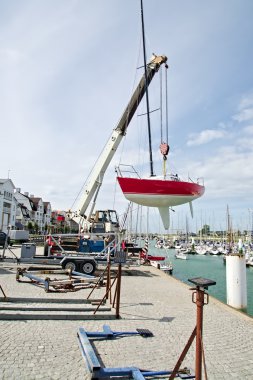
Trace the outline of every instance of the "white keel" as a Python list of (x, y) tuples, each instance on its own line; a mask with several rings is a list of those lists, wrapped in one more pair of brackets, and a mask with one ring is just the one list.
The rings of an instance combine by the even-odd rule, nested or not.
[(168, 230), (170, 226), (170, 220), (169, 207), (159, 207), (159, 212), (163, 223), (164, 229)]
[(192, 201), (189, 202), (189, 203), (191, 215), (193, 219), (193, 208)]

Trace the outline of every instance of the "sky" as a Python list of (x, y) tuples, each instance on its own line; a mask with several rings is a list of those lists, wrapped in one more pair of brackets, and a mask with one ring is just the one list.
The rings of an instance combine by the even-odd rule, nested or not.
[[(0, 162), (0, 178), (10, 178), (17, 188), (50, 202), (54, 210), (75, 210), (84, 185), (101, 151), (120, 118), (142, 74), (143, 57), (142, 53), (140, 0), (96, 0), (12, 1), (2, 0), (0, 4), (0, 120), (1, 129)], [(169, 155), (167, 165), (169, 171), (178, 173), (181, 178), (204, 178), (205, 194), (193, 203), (194, 215), (191, 219), (188, 205), (175, 207), (175, 212), (171, 212), (171, 230), (181, 230), (188, 224), (193, 232), (206, 223), (216, 230), (226, 229), (227, 205), (234, 229), (251, 229), (253, 221), (253, 76), (252, 68), (253, 48), (253, 2), (249, 0), (215, 0), (208, 2), (197, 0), (143, 0), (147, 59), (154, 53), (167, 56), (169, 68), (167, 72)], [(97, 202), (97, 208), (116, 208), (121, 218), (127, 208), (127, 203), (116, 181), (115, 167), (121, 163), (135, 165), (143, 176), (148, 174), (148, 150), (146, 117), (140, 116), (145, 110), (145, 101), (142, 101), (130, 124), (126, 135), (107, 170)], [(157, 175), (162, 173), (162, 159), (159, 152), (160, 136), (160, 112), (152, 112), (151, 119), (154, 170)], [(144, 228), (163, 233), (163, 228), (156, 209), (142, 211)], [(157, 73), (149, 88), (151, 111), (160, 107), (160, 74)]]

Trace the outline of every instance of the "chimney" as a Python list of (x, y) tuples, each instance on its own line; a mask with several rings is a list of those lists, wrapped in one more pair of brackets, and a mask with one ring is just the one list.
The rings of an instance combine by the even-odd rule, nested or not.
[(32, 194), (30, 194), (30, 198), (34, 198), (34, 195)]
[(21, 188), (17, 188), (15, 189), (17, 194), (17, 192), (20, 193), (21, 193)]
[(24, 195), (28, 197), (29, 197), (29, 192), (24, 192)]

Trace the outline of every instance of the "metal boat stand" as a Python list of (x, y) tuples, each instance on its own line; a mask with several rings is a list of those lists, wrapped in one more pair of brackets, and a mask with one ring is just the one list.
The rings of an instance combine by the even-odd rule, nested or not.
[[(125, 331), (119, 332), (110, 330), (112, 329), (107, 325), (103, 325), (103, 332), (88, 332), (83, 328), (79, 328), (77, 335), (78, 335), (79, 343), (82, 355), (86, 363), (91, 375), (91, 379), (98, 379), (116, 377), (128, 377), (137, 380), (143, 380), (149, 377), (153, 377), (169, 375), (173, 372), (171, 371), (152, 371), (142, 370), (136, 367), (107, 367), (109, 368), (102, 367), (90, 341), (90, 338), (113, 339), (119, 337), (134, 335), (139, 335), (143, 337), (152, 337), (153, 335), (151, 331), (144, 329), (138, 329), (133, 332)], [(194, 379), (195, 376), (189, 369), (185, 368), (182, 370), (178, 370), (177, 375), (179, 377), (182, 379)]]
[(202, 356), (205, 372), (205, 376), (207, 380), (206, 366), (205, 361), (204, 350), (202, 338), (203, 326), (203, 307), (208, 304), (209, 300), (209, 295), (205, 291), (208, 287), (216, 284), (216, 282), (212, 280), (200, 277), (189, 279), (187, 280), (192, 283), (197, 287), (189, 289), (194, 291), (192, 294), (192, 302), (196, 304), (197, 308), (197, 316), (196, 325), (190, 337), (173, 370), (168, 380), (173, 380), (177, 376), (177, 372), (181, 365), (189, 349), (193, 342), (196, 336), (196, 345), (195, 364), (195, 368), (196, 380), (202, 380)]
[[(135, 332), (113, 332), (108, 325), (104, 325), (103, 332), (88, 332), (83, 328), (79, 328), (77, 335), (78, 335), (79, 343), (83, 358), (84, 358), (90, 372), (92, 379), (98, 379), (116, 377), (128, 377), (137, 380), (142, 380), (148, 377), (156, 377), (170, 375), (168, 380), (172, 380), (176, 377), (183, 379), (190, 379), (201, 380), (202, 376), (202, 357), (204, 366), (206, 378), (207, 378), (203, 344), (202, 338), (203, 322), (203, 306), (209, 303), (209, 295), (205, 291), (208, 287), (216, 284), (215, 281), (199, 277), (187, 280), (197, 286), (190, 289), (195, 291), (192, 294), (192, 302), (196, 304), (197, 308), (197, 318), (196, 325), (185, 347), (172, 371), (145, 371), (135, 367), (126, 367), (106, 368), (102, 367), (89, 339), (90, 338), (112, 339), (120, 336), (139, 335), (147, 337), (153, 335), (148, 329), (148, 334), (143, 334), (140, 332), (146, 330), (138, 330)], [(193, 342), (196, 336), (195, 374), (191, 369), (186, 368), (180, 369), (183, 361), (187, 353)]]
[[(121, 286), (122, 268), (122, 264), (126, 264), (127, 258), (127, 254), (125, 251), (121, 250), (117, 252), (116, 251), (113, 262), (114, 264), (118, 264), (118, 268), (117, 273), (112, 282), (111, 273), (111, 260), (109, 254), (108, 257), (107, 262), (107, 266), (105, 270), (107, 272), (106, 291), (104, 296), (101, 301), (101, 304), (110, 297), (110, 305), (111, 303), (113, 308), (115, 307), (116, 312), (115, 313), (116, 318), (119, 319), (120, 317), (120, 302)], [(116, 282), (114, 295), (113, 302), (112, 301), (111, 291), (115, 282)], [(94, 312), (95, 315), (100, 306), (100, 303), (97, 308)], [(87, 300), (92, 293), (94, 289), (93, 289), (87, 298)]]
[(1, 285), (0, 284), (0, 289), (4, 297), (5, 300), (7, 297)]
[[(97, 279), (96, 277), (77, 272), (72, 271), (72, 272), (61, 270), (45, 270), (33, 272), (29, 271), (25, 268), (17, 268), (16, 279), (20, 283), (20, 277), (27, 277), (33, 282), (44, 286), (44, 291), (49, 292), (51, 287), (57, 290), (62, 289), (68, 289), (72, 288), (72, 290), (75, 286), (79, 286), (82, 284), (88, 284), (93, 282)], [(44, 278), (39, 277), (37, 274), (65, 274), (69, 275), (69, 279), (59, 280), (55, 279), (53, 280), (48, 277)], [(75, 278), (71, 277), (75, 276)]]

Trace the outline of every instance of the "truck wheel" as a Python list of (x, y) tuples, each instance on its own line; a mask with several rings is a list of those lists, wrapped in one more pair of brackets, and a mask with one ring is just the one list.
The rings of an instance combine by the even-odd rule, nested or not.
[(76, 271), (77, 267), (76, 263), (73, 261), (69, 261), (64, 265), (64, 269), (69, 270), (70, 268), (71, 272), (73, 271)]
[(91, 275), (95, 272), (96, 268), (96, 264), (92, 261), (85, 261), (82, 265), (82, 272), (85, 274)]

